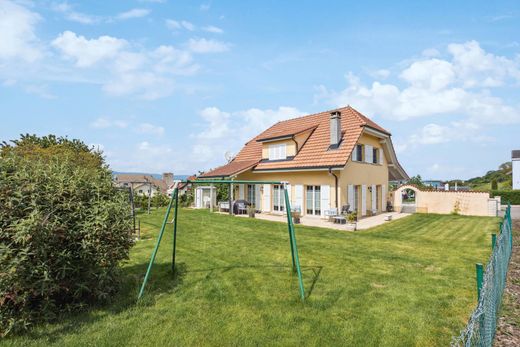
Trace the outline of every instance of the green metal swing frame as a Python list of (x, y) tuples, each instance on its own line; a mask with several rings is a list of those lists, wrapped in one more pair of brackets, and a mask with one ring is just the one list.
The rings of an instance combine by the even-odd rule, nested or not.
[[(292, 261), (292, 269), (298, 276), (300, 297), (302, 302), (305, 300), (305, 295), (296, 239), (295, 234), (294, 225), (291, 216), (291, 210), (289, 197), (287, 189), (288, 182), (276, 181), (233, 180), (184, 180), (179, 183), (190, 184), (268, 184), (274, 184), (283, 186), (286, 211), (287, 215), (287, 221)], [(169, 216), (174, 206), (173, 229), (173, 241), (172, 264), (172, 272), (175, 272), (176, 249), (177, 241), (178, 199), (179, 201), (178, 184), (176, 184), (171, 198), (168, 205), (159, 234), (149, 262), (145, 276), (138, 295), (138, 301), (143, 296), (160, 244), (167, 225)]]

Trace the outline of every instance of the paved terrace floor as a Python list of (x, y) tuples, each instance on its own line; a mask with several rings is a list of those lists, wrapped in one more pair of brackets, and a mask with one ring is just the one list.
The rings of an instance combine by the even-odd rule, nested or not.
[[(386, 223), (385, 218), (387, 216), (392, 216), (392, 220), (396, 220), (410, 215), (409, 213), (387, 212), (375, 216), (362, 218), (357, 223), (357, 230), (363, 230), (377, 226)], [(303, 216), (301, 219), (301, 225), (334, 229), (341, 230), (347, 230), (346, 224), (339, 224), (333, 223), (319, 217), (311, 216)], [(259, 219), (282, 222), (286, 222), (287, 220), (286, 215), (280, 215), (261, 213), (255, 214), (255, 218)], [(246, 215), (236, 215), (240, 217), (249, 217)]]

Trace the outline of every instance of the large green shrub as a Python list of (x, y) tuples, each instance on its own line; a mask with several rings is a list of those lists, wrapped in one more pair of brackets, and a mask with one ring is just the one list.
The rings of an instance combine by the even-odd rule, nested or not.
[(127, 259), (132, 242), (129, 205), (127, 194), (113, 187), (109, 170), (103, 165), (80, 165), (77, 157), (65, 151), (56, 156), (50, 155), (40, 159), (33, 155), (21, 155), (9, 149), (0, 156), (0, 335), (23, 330), (35, 322), (55, 318), (59, 312), (80, 309), (90, 304), (107, 300), (118, 289), (118, 266), (122, 260)]
[(513, 205), (520, 205), (520, 190), (513, 190), (509, 191), (505, 190), (495, 190), (491, 191), (491, 197), (500, 196), (501, 196), (501, 200), (502, 204), (506, 204), (509, 202)]

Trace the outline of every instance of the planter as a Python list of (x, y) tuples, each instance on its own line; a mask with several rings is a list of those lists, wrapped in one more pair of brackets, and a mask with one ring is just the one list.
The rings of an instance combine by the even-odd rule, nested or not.
[(248, 210), (248, 216), (251, 218), (255, 218), (255, 208), (249, 207)]
[(355, 223), (348, 222), (346, 225), (346, 230), (349, 231), (356, 231), (357, 229), (357, 223), (353, 222)]
[(300, 224), (301, 213), (298, 211), (291, 211), (291, 215), (293, 219), (293, 223), (296, 224)]

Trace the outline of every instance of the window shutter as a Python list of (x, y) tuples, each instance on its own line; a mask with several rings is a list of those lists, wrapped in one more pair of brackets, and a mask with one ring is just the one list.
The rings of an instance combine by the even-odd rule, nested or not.
[(240, 184), (238, 185), (239, 189), (239, 198), (240, 200), (244, 200), (245, 199), (244, 184)]
[(373, 147), (369, 145), (365, 145), (365, 162), (370, 163), (374, 162), (373, 161)]
[(281, 144), (280, 147), (281, 151), (280, 149), (280, 155), (279, 159), (286, 159), (286, 144)]
[(301, 212), (303, 213), (303, 185), (295, 185), (295, 207), (299, 207)]
[(263, 194), (262, 211), (266, 212), (270, 212), (271, 196), (271, 185), (269, 184), (264, 184), (263, 187)]
[(361, 215), (364, 216), (366, 215), (367, 207), (366, 205), (367, 201), (367, 187), (366, 185), (362, 185), (361, 196), (362, 205), (361, 208)]
[(354, 161), (358, 161), (358, 157), (357, 153), (358, 153), (357, 149), (357, 145), (355, 146), (354, 147), (352, 154), (352, 160)]
[(328, 185), (321, 185), (320, 188), (321, 198), (320, 202), (321, 216), (324, 216), (325, 210), (331, 209), (330, 208), (330, 186)]
[(348, 185), (348, 202), (350, 210), (350, 211), (354, 211), (356, 209), (354, 205), (354, 186), (352, 185)]
[(386, 185), (382, 185), (382, 195), (381, 199), (382, 205), (382, 211), (384, 212), (386, 211), (387, 203), (386, 195), (387, 195), (386, 189)]
[[(292, 204), (293, 206), (292, 193), (292, 188), (290, 184), (287, 184), (286, 189), (287, 189), (289, 201), (291, 205), (291, 209), (293, 207)], [(284, 197), (284, 203), (285, 201), (285, 195)]]
[(377, 209), (377, 190), (376, 185), (372, 185), (372, 194), (371, 199), (372, 199), (371, 203), (371, 207), (372, 211), (378, 210)]
[(255, 184), (255, 201), (253, 202), (256, 210), (261, 210), (261, 197), (260, 186), (259, 184)]

